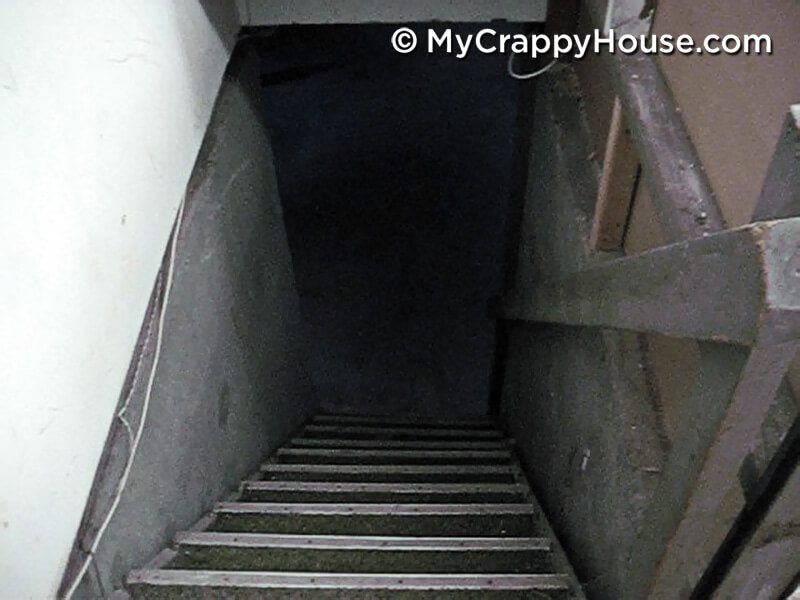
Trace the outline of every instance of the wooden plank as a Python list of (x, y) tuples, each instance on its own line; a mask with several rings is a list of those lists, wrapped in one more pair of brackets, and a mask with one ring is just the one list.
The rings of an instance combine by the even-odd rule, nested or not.
[(583, 326), (610, 327), (706, 340), (733, 342), (748, 345), (759, 343), (777, 343), (800, 336), (800, 279), (795, 272), (800, 266), (800, 248), (796, 245), (800, 234), (800, 218), (766, 223), (759, 223), (656, 249), (633, 256), (605, 262), (554, 281), (542, 281), (525, 299), (511, 294), (504, 308), (505, 318)]
[(761, 194), (753, 215), (753, 221), (793, 217), (800, 216), (800, 104), (796, 104), (791, 107), (782, 127), (780, 136), (763, 185)]
[(603, 167), (590, 237), (590, 245), (593, 250), (606, 251), (619, 250), (622, 246), (626, 225), (628, 221), (639, 168), (639, 162), (630, 132), (625, 123), (619, 98), (615, 99), (604, 156)]

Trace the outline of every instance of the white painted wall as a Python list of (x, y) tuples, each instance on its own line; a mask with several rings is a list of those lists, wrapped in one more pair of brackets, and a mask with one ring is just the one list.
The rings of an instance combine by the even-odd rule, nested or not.
[(0, 370), (0, 598), (52, 598), (74, 538), (172, 224), (206, 127), (237, 26), (235, 7), (221, 0), (205, 1), (224, 23), (214, 26), (197, 0), (3, 0), (0, 4)]

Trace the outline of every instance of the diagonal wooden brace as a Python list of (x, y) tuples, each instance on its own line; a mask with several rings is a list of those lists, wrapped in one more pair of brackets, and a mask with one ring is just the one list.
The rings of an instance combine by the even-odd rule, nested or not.
[(505, 300), (502, 313), (506, 319), (555, 323), (578, 326), (608, 327), (748, 345), (771, 345), (800, 337), (800, 218), (752, 224), (656, 249), (633, 256), (605, 262), (579, 272), (553, 280), (540, 282), (528, 296), (522, 297), (513, 292)]

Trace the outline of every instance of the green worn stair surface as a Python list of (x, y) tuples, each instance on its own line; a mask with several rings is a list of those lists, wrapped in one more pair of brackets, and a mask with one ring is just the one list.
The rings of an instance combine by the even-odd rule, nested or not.
[(344, 415), (319, 415), (262, 466), (259, 478), (244, 481), (235, 500), (221, 503), (191, 531), (178, 533), (174, 544), (143, 569), (129, 573), (125, 593), (136, 599), (220, 598), (233, 599), (435, 599), (585, 598), (515, 459), (512, 443), (489, 421), (428, 421)]

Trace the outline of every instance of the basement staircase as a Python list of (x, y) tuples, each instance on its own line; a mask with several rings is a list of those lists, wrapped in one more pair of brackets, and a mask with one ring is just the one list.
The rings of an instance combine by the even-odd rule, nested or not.
[(261, 467), (257, 475), (243, 482), (233, 501), (220, 503), (190, 531), (177, 534), (174, 549), (165, 550), (145, 568), (129, 573), (126, 592), (135, 599), (256, 598), (283, 599), (506, 599), (529, 598), (584, 599), (578, 583), (520, 469), (511, 442), (489, 421), (411, 421), (392, 418), (320, 415)]

